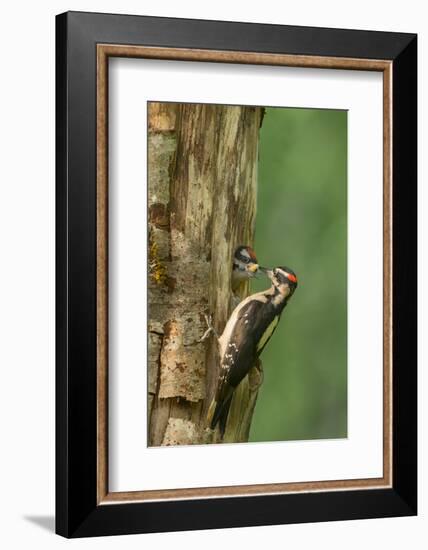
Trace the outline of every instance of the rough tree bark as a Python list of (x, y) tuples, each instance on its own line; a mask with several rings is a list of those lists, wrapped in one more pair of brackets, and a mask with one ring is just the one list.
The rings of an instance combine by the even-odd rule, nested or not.
[[(207, 429), (207, 412), (216, 389), (219, 367), (215, 338), (198, 343), (206, 328), (204, 313), (212, 314), (214, 327), (221, 333), (232, 309), (231, 272), (233, 250), (239, 244), (251, 244), (253, 240), (256, 206), (258, 133), (262, 117), (261, 108), (187, 104), (150, 103), (148, 112), (149, 134), (148, 158), (149, 162), (149, 369), (148, 380), (149, 402), (149, 445), (197, 444), (219, 441), (219, 434)], [(240, 385), (232, 404), (224, 441), (247, 441), (261, 375), (254, 367)]]

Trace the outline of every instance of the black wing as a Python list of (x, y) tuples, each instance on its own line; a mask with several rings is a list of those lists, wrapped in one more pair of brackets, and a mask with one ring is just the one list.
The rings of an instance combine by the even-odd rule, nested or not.
[[(232, 333), (225, 349), (222, 359), (220, 376), (231, 386), (236, 387), (249, 371), (252, 367), (257, 357), (257, 346), (260, 322), (263, 317), (262, 312), (267, 307), (266, 303), (259, 301), (252, 301), (241, 308)], [(251, 337), (249, 337), (249, 331), (251, 327)]]

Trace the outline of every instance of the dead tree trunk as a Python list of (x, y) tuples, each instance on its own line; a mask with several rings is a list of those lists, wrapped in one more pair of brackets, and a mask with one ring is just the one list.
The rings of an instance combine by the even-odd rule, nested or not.
[[(219, 368), (215, 339), (197, 343), (206, 328), (204, 313), (212, 313), (215, 327), (220, 334), (231, 312), (232, 303), (231, 278), (232, 256), (237, 244), (252, 244), (256, 209), (258, 136), (262, 113), (260, 108), (186, 104), (150, 103), (148, 112), (149, 244), (149, 367), (148, 385), (149, 397), (149, 445), (197, 444), (218, 441), (219, 436), (207, 429), (206, 414), (216, 388)], [(247, 441), (260, 379), (259, 370), (253, 369), (239, 386), (232, 405), (224, 441)]]

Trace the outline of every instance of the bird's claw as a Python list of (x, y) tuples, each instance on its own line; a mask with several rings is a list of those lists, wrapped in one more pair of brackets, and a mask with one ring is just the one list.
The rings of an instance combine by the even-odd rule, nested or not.
[(217, 332), (216, 331), (212, 324), (212, 314), (208, 315), (204, 314), (204, 317), (208, 328), (207, 329), (203, 335), (198, 341), (198, 343), (200, 343), (206, 340), (211, 333), (212, 333), (218, 338)]

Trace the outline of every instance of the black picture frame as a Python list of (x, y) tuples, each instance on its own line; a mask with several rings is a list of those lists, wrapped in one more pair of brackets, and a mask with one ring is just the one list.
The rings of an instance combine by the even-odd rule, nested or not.
[[(134, 16), (73, 12), (67, 12), (56, 17), (56, 409), (56, 533), (66, 537), (76, 537), (342, 520), (415, 515), (417, 511), (417, 330), (417, 232), (417, 35), (409, 34)], [(392, 61), (392, 68), (392, 168), (393, 262), (392, 321), (393, 480), (391, 488), (328, 491), (235, 497), (97, 504), (97, 460), (96, 285), (96, 182), (97, 162), (96, 47), (99, 43), (245, 52), (275, 53), (311, 56), (326, 56)]]

